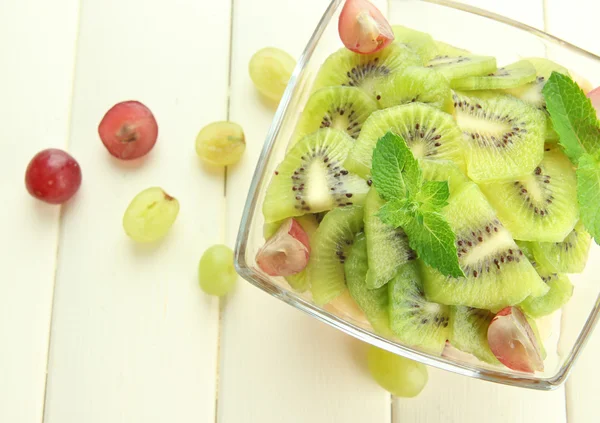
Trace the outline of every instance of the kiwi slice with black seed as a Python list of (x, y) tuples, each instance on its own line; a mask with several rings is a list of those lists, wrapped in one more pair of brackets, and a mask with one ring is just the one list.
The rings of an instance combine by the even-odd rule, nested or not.
[(454, 103), (456, 120), (466, 139), (468, 176), (476, 182), (483, 182), (509, 180), (531, 173), (543, 158), (544, 148), (545, 120), (542, 112), (518, 99), (507, 95), (492, 95), (488, 93), (471, 95), (454, 92)]
[(543, 242), (531, 243), (532, 252), (535, 259), (541, 266), (549, 271), (557, 273), (579, 273), (583, 272), (588, 259), (591, 237), (584, 227), (580, 220), (571, 232), (565, 238), (562, 242)]
[(311, 244), (311, 253), (307, 270), (313, 298), (318, 305), (325, 305), (342, 293), (346, 288), (344, 264), (356, 234), (363, 230), (363, 216), (364, 210), (362, 206), (354, 205), (342, 208), (338, 208), (327, 213), (314, 235)]
[(379, 210), (386, 203), (380, 197), (375, 188), (371, 188), (367, 196), (365, 204), (365, 214), (364, 218), (365, 232), (367, 239), (367, 250), (369, 267), (366, 279), (366, 283), (369, 288), (378, 288), (389, 282), (394, 276), (400, 267), (407, 262), (416, 258), (416, 254), (409, 246), (407, 237), (403, 230), (399, 228), (395, 228), (382, 222), (378, 215)]
[(567, 157), (557, 149), (545, 152), (543, 159), (535, 169), (527, 175), (515, 180), (505, 182), (485, 184), (479, 186), (496, 210), (500, 220), (515, 239), (527, 241), (556, 242), (562, 242), (573, 230), (578, 220), (579, 214), (577, 198), (577, 182), (575, 172), (571, 163)]
[(456, 236), (456, 244), (459, 264), (466, 276), (457, 278), (444, 276), (436, 269), (423, 265), (424, 285), (425, 294), (430, 301), (451, 305), (461, 305), (496, 311), (510, 305), (518, 304), (530, 295), (537, 296), (545, 294), (548, 289), (533, 267), (516, 244), (511, 235), (502, 224), (483, 194), (475, 184), (467, 183), (459, 192), (451, 197), (448, 204), (442, 212)]
[(469, 180), (467, 177), (455, 163), (449, 160), (425, 160), (421, 159), (419, 162), (423, 175), (423, 179), (430, 181), (445, 181), (448, 183), (449, 191), (451, 196), (457, 193)]
[(434, 354), (440, 355), (444, 348), (448, 336), (449, 314), (449, 307), (429, 301), (425, 298), (422, 285), (422, 278), (416, 260), (402, 266), (395, 277), (388, 283), (389, 301), (389, 316), (391, 329), (397, 339), (408, 346), (415, 347)]
[(353, 144), (352, 138), (344, 132), (328, 128), (324, 128), (306, 136), (292, 147), (275, 171), (267, 191), (263, 205), (263, 213), (266, 222), (278, 221), (290, 217), (330, 210), (335, 207), (348, 206), (357, 203), (363, 203), (370, 186), (364, 180), (345, 169), (342, 164)]
[(323, 88), (313, 93), (308, 100), (297, 125), (292, 145), (305, 136), (321, 128), (334, 128), (345, 132), (353, 138), (358, 138), (362, 125), (371, 113), (378, 109), (378, 105), (368, 94), (356, 87), (334, 86)]
[(566, 274), (546, 273), (540, 272), (540, 276), (550, 289), (545, 295), (537, 297), (527, 297), (519, 306), (526, 314), (534, 318), (542, 317), (551, 314), (560, 309), (563, 305), (567, 303), (572, 296), (573, 292), (573, 286)]
[(434, 40), (429, 34), (416, 30), (399, 25), (394, 25), (392, 28), (395, 38), (395, 42), (403, 43), (415, 51), (421, 58), (424, 64), (437, 55), (438, 51)]
[(459, 48), (449, 44), (441, 41), (436, 40), (434, 41), (437, 53), (436, 56), (441, 56), (454, 57), (468, 55), (472, 53), (465, 49)]
[(398, 105), (416, 102), (428, 104), (445, 112), (452, 114), (454, 110), (452, 92), (446, 79), (434, 70), (421, 67), (410, 66), (386, 80), (376, 88), (377, 93), (378, 103), (381, 108), (386, 108)]
[[(285, 278), (289, 285), (295, 290), (299, 292), (307, 291), (309, 282), (307, 276), (306, 268), (300, 272), (292, 275), (286, 276)], [(304, 230), (309, 238), (310, 243), (318, 227), (318, 223), (314, 214), (307, 214), (305, 215), (296, 217), (297, 221)], [(272, 236), (273, 236), (283, 222), (278, 220), (277, 222), (265, 223), (263, 230), (263, 234), (266, 240)]]
[(393, 132), (403, 137), (417, 159), (426, 159), (430, 160), (443, 159), (453, 160), (460, 167), (464, 167), (464, 139), (452, 116), (426, 104), (418, 103), (412, 103), (404, 105), (396, 106), (374, 112), (366, 121), (359, 136), (344, 163), (345, 168), (368, 180), (371, 169), (373, 151), (379, 139), (389, 131)]
[(496, 58), (489, 56), (481, 56), (468, 54), (456, 55), (458, 56), (440, 55), (436, 56), (426, 63), (425, 67), (434, 69), (445, 77), (449, 81), (470, 76), (474, 76), (489, 75), (497, 70)]
[(526, 60), (522, 60), (503, 67), (488, 75), (478, 76), (471, 76), (452, 80), (451, 85), (454, 90), (477, 90), (500, 89), (505, 89), (519, 87), (531, 82), (536, 79), (536, 71), (532, 64)]
[(358, 87), (374, 98), (377, 96), (374, 89), (377, 83), (408, 66), (422, 64), (420, 57), (406, 45), (399, 43), (393, 43), (378, 52), (369, 55), (355, 53), (345, 48), (341, 48), (326, 59), (317, 75), (313, 87), (313, 91), (324, 87), (341, 85)]
[(389, 324), (388, 301), (388, 291), (387, 287), (383, 287), (376, 289), (368, 289), (366, 282), (367, 272), (369, 268), (369, 262), (367, 256), (367, 240), (364, 233), (357, 234), (344, 265), (345, 276), (348, 289), (350, 295), (364, 313), (375, 332), (385, 336), (391, 335)]
[(558, 136), (553, 128), (551, 120), (546, 108), (546, 103), (542, 91), (548, 79), (554, 71), (568, 76), (569, 72), (566, 68), (550, 60), (543, 58), (526, 58), (524, 60), (530, 63), (534, 68), (536, 72), (536, 77), (532, 82), (520, 87), (507, 89), (506, 93), (516, 97), (530, 104), (544, 112), (546, 120), (546, 140), (554, 141), (558, 140)]
[(487, 337), (488, 327), (495, 315), (487, 310), (463, 306), (451, 306), (450, 311), (449, 340), (452, 346), (464, 352), (472, 354), (480, 360), (492, 364), (501, 364), (490, 349)]

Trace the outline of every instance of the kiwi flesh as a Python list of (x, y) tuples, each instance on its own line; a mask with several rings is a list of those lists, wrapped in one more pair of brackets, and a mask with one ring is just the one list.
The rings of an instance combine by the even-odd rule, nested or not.
[[(314, 214), (308, 214), (306, 215), (295, 217), (296, 220), (304, 230), (308, 237), (310, 243), (318, 227), (318, 223)], [(286, 277), (285, 278), (289, 285), (297, 292), (303, 292), (307, 290), (309, 282), (306, 273), (306, 268), (300, 272)], [(279, 221), (277, 222), (265, 223), (263, 230), (263, 234), (266, 240), (267, 239), (274, 235), (284, 221)]]
[(591, 237), (584, 227), (580, 220), (571, 232), (565, 238), (562, 242), (543, 242), (531, 243), (532, 252), (536, 262), (541, 266), (551, 272), (560, 273), (579, 273), (583, 272), (588, 259)]
[(364, 210), (362, 206), (354, 205), (333, 210), (327, 213), (314, 235), (311, 244), (311, 253), (307, 269), (309, 281), (314, 301), (319, 305), (325, 305), (345, 291), (346, 287), (344, 265), (347, 256), (356, 234), (363, 230), (363, 218)]
[(496, 58), (489, 56), (481, 56), (468, 54), (456, 55), (458, 56), (440, 55), (433, 58), (425, 64), (425, 67), (434, 69), (445, 77), (447, 80), (452, 81), (455, 79), (473, 76), (489, 75), (497, 70)]
[(445, 181), (448, 183), (449, 191), (451, 196), (458, 192), (469, 180), (467, 177), (455, 163), (449, 160), (424, 160), (422, 159), (418, 162), (422, 171), (424, 180), (431, 181)]
[(354, 139), (358, 137), (363, 123), (371, 113), (378, 109), (377, 103), (363, 91), (356, 87), (335, 86), (331, 87), (325, 87), (313, 93), (308, 100), (297, 125), (292, 144), (309, 134), (321, 128), (333, 128), (345, 132)]
[(518, 304), (530, 295), (537, 296), (545, 294), (548, 289), (531, 264), (525, 257), (507, 230), (498, 219), (493, 209), (477, 186), (468, 182), (457, 194), (452, 196), (442, 213), (455, 233), (459, 264), (465, 275), (459, 278), (447, 277), (429, 266), (423, 265), (424, 283), (424, 291), (430, 301), (451, 305), (461, 305), (496, 311), (510, 305)]
[(388, 283), (389, 301), (389, 316), (391, 330), (399, 341), (409, 346), (414, 347), (433, 354), (441, 355), (448, 337), (449, 313), (449, 307), (429, 301), (424, 296), (422, 284), (422, 278), (416, 260), (402, 266), (396, 276)]
[(383, 79), (389, 78), (394, 73), (408, 66), (417, 66), (422, 64), (421, 58), (409, 47), (400, 43), (393, 43), (378, 52), (369, 55), (355, 53), (345, 48), (341, 48), (326, 59), (316, 77), (313, 87), (313, 92), (324, 87), (341, 85), (358, 87), (374, 98), (377, 96), (373, 88)]
[(323, 128), (305, 137), (291, 148), (277, 168), (268, 187), (263, 205), (263, 213), (266, 222), (274, 222), (290, 217), (330, 210), (336, 207), (340, 207), (363, 203), (370, 186), (362, 179), (343, 168), (342, 164), (353, 144), (352, 138), (344, 132), (328, 128)]
[(421, 67), (410, 66), (392, 76), (388, 79), (383, 80), (376, 88), (377, 95), (376, 98), (380, 108), (386, 108), (403, 104), (416, 102), (428, 104), (445, 112), (452, 114), (454, 110), (452, 92), (446, 79), (434, 70)]
[(536, 71), (532, 64), (525, 60), (521, 60), (510, 65), (503, 67), (488, 75), (480, 76), (471, 76), (463, 78), (454, 79), (451, 84), (452, 88), (456, 90), (476, 90), (499, 89), (505, 89), (519, 87), (531, 82), (535, 80), (536, 76)]
[(394, 25), (392, 28), (395, 38), (395, 42), (403, 43), (409, 47), (417, 53), (425, 63), (437, 55), (438, 52), (436, 44), (433, 38), (429, 34), (416, 30), (399, 25)]
[(368, 180), (371, 169), (373, 151), (378, 140), (389, 131), (393, 132), (403, 137), (417, 159), (427, 159), (431, 160), (444, 159), (452, 160), (460, 167), (464, 167), (464, 139), (452, 116), (431, 106), (420, 103), (412, 103), (375, 111), (367, 120), (363, 126), (361, 133), (349, 153), (344, 165), (347, 169)]
[(456, 120), (466, 139), (468, 177), (477, 182), (511, 180), (533, 172), (543, 157), (544, 150), (545, 120), (542, 112), (516, 98), (505, 95), (467, 95), (461, 92), (454, 92), (454, 104), (456, 111)]
[(526, 314), (534, 318), (542, 317), (553, 313), (559, 309), (568, 302), (572, 295), (573, 291), (573, 286), (567, 275), (563, 274), (541, 272), (540, 276), (549, 287), (549, 291), (545, 295), (537, 297), (527, 297), (519, 306)]
[(408, 246), (408, 238), (402, 229), (393, 227), (382, 222), (377, 214), (381, 207), (386, 203), (380, 197), (375, 188), (371, 188), (367, 196), (365, 204), (365, 213), (364, 220), (369, 267), (366, 278), (366, 286), (371, 289), (381, 287), (390, 281), (394, 276), (400, 267), (407, 262), (416, 258), (416, 253)]
[(436, 56), (458, 57), (459, 56), (469, 55), (472, 53), (465, 49), (459, 48), (444, 42), (436, 40), (434, 40), (435, 45), (437, 52)]
[(464, 352), (472, 354), (480, 360), (492, 364), (501, 364), (490, 349), (487, 337), (488, 327), (495, 315), (489, 311), (470, 307), (460, 306), (451, 306), (450, 311), (449, 340), (451, 345)]
[(579, 212), (577, 198), (577, 183), (576, 176), (570, 161), (559, 149), (553, 149), (544, 153), (544, 158), (534, 170), (526, 176), (513, 181), (485, 184), (480, 185), (481, 189), (487, 197), (489, 202), (496, 208), (499, 219), (516, 240), (550, 242), (562, 242), (573, 230), (578, 220)]
[(348, 289), (350, 295), (364, 313), (375, 332), (385, 336), (391, 336), (389, 324), (388, 301), (388, 291), (387, 287), (383, 287), (376, 289), (368, 289), (366, 282), (367, 272), (369, 268), (369, 264), (367, 256), (367, 240), (364, 233), (357, 234), (344, 265), (345, 276)]

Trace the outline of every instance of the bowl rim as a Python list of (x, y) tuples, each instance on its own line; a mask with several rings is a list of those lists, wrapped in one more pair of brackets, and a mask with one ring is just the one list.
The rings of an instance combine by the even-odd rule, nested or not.
[[(302, 298), (292, 295), (249, 266), (246, 260), (246, 247), (249, 234), (252, 213), (256, 209), (258, 198), (258, 190), (266, 176), (265, 169), (280, 130), (287, 114), (301, 74), (314, 52), (329, 22), (345, 0), (331, 0), (299, 58), (275, 113), (257, 163), (248, 192), (239, 227), (234, 250), (234, 266), (239, 275), (256, 287), (295, 308), (359, 340), (421, 363), (462, 375), (500, 384), (544, 391), (555, 390), (567, 380), (600, 317), (600, 293), (597, 298), (594, 307), (577, 338), (573, 347), (555, 375), (547, 378), (533, 377), (528, 374), (508, 373), (459, 362), (445, 357), (433, 355), (394, 342), (364, 328), (358, 326)], [(483, 9), (449, 0), (411, 0), (437, 5), (472, 14), (511, 26), (534, 35), (539, 38), (567, 49), (587, 58), (600, 62), (600, 56), (529, 25)]]

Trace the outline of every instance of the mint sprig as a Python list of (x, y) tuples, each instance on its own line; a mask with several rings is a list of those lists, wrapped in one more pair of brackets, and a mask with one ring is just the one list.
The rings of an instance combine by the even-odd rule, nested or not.
[(378, 141), (373, 154), (372, 171), (373, 184), (379, 195), (388, 202), (379, 210), (378, 215), (383, 222), (394, 227), (401, 227), (405, 231), (411, 247), (425, 263), (437, 269), (446, 276), (460, 277), (465, 275), (459, 265), (454, 233), (440, 211), (447, 203), (449, 195), (448, 183), (444, 181), (438, 182), (424, 181), (419, 164), (403, 138), (389, 131)]
[(553, 126), (559, 136), (559, 142), (572, 163), (577, 166), (577, 196), (581, 219), (586, 229), (595, 240), (600, 245), (600, 165), (599, 161), (600, 143), (600, 125), (594, 108), (590, 100), (574, 81), (567, 76), (553, 71), (542, 91)]

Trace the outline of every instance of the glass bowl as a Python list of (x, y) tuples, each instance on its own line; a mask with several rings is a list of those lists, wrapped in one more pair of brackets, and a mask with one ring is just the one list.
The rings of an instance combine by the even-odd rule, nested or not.
[[(255, 286), (319, 320), (365, 342), (431, 366), (480, 379), (510, 385), (541, 390), (553, 390), (565, 381), (596, 323), (600, 306), (600, 284), (597, 277), (600, 273), (600, 260), (594, 260), (594, 256), (600, 257), (600, 248), (592, 242), (589, 260), (584, 273), (569, 276), (575, 287), (572, 298), (562, 309), (537, 322), (547, 351), (544, 372), (529, 374), (482, 363), (473, 357), (462, 353), (441, 356), (435, 356), (376, 334), (357, 309), (343, 296), (323, 308), (314, 304), (309, 293), (300, 293), (293, 291), (283, 278), (268, 276), (257, 267), (255, 259), (257, 251), (264, 244), (262, 206), (266, 190), (275, 169), (282, 159), (308, 97), (314, 77), (326, 57), (342, 46), (337, 30), (337, 22), (344, 0), (333, 0), (327, 8), (299, 60), (278, 108), (259, 159), (248, 195), (236, 242), (235, 263), (238, 273)], [(390, 0), (387, 19), (393, 24), (399, 24), (429, 33), (436, 39), (481, 54), (496, 56), (499, 65), (510, 63), (524, 57), (546, 57), (561, 64), (579, 76), (587, 79), (594, 87), (600, 85), (600, 58), (586, 51), (531, 27), (483, 10), (444, 0)], [(459, 23), (462, 30), (458, 31), (449, 22)]]

